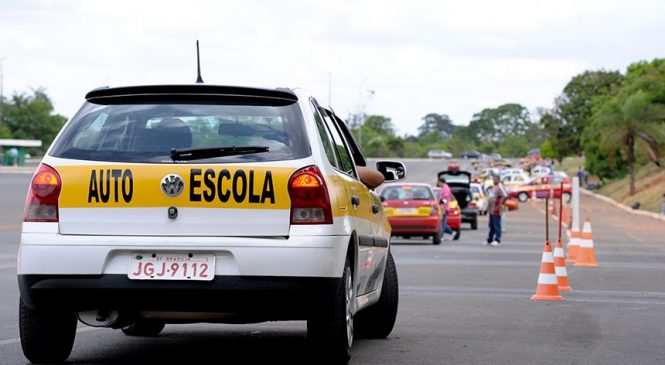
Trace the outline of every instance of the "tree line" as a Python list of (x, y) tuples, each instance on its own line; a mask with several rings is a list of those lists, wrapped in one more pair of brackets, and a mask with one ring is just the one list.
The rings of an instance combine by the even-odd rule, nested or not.
[(7, 100), (0, 100), (2, 104), (0, 109), (2, 113), (0, 120), (0, 139), (36, 139), (42, 141), (42, 147), (29, 149), (32, 153), (41, 154), (46, 151), (49, 146), (68, 118), (54, 112), (53, 104), (44, 89), (32, 90), (32, 94), (19, 93), (15, 93)]
[(359, 123), (359, 116), (349, 116), (349, 121), (366, 154), (378, 157), (425, 157), (428, 150), (441, 149), (457, 155), (466, 150), (475, 150), (486, 153), (497, 152), (509, 157), (522, 157), (532, 148), (540, 148), (542, 157), (561, 161), (568, 156), (584, 156), (586, 171), (603, 179), (623, 178), (627, 173), (630, 177), (630, 195), (635, 192), (635, 168), (651, 162), (660, 166), (660, 160), (665, 149), (665, 59), (656, 59), (650, 62), (643, 61), (631, 64), (624, 73), (604, 70), (586, 71), (573, 77), (555, 99), (551, 108), (539, 108), (534, 118), (523, 105), (511, 103), (484, 109), (474, 115), (467, 125), (456, 125), (447, 114), (430, 113), (422, 118), (416, 135), (397, 136), (390, 117), (378, 115), (366, 116), (364, 123)]

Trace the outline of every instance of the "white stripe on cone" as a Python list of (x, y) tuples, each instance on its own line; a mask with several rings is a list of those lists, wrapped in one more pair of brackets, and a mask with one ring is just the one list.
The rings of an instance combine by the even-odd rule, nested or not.
[(564, 252), (562, 248), (556, 247), (554, 253), (554, 257), (564, 257)]
[(556, 276), (562, 277), (567, 276), (567, 272), (566, 267), (564, 267), (556, 266), (555, 268)]
[(542, 257), (542, 262), (548, 263), (552, 263), (554, 262), (554, 258), (551, 252), (543, 252)]
[(538, 284), (553, 285), (558, 285), (557, 278), (556, 274), (552, 274), (540, 273), (538, 279)]
[(592, 248), (593, 246), (593, 240), (589, 239), (581, 239), (580, 242), (580, 247), (583, 248)]

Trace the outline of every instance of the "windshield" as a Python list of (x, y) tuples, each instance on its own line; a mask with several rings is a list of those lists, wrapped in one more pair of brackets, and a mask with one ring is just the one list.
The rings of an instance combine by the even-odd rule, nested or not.
[(56, 141), (50, 154), (55, 157), (89, 160), (123, 162), (173, 163), (171, 149), (188, 149), (222, 147), (256, 147), (267, 148), (268, 152), (236, 154), (199, 159), (188, 163), (204, 163), (289, 160), (307, 157), (312, 153), (306, 138), (303, 118), (297, 103), (284, 106), (246, 105), (174, 104), (123, 104), (101, 105), (86, 103), (79, 112), (66, 126), (61, 137)]
[(431, 191), (428, 187), (420, 186), (402, 186), (398, 187), (388, 187), (383, 191), (381, 195), (387, 200), (430, 200), (434, 199)]

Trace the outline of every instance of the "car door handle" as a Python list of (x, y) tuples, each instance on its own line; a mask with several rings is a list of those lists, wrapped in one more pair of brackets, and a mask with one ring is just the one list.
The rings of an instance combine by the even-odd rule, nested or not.
[(378, 214), (380, 212), (380, 208), (376, 204), (372, 204), (372, 210), (373, 214)]
[(352, 205), (357, 206), (355, 207), (359, 206), (360, 202), (360, 200), (357, 196), (353, 196), (352, 195), (351, 200)]

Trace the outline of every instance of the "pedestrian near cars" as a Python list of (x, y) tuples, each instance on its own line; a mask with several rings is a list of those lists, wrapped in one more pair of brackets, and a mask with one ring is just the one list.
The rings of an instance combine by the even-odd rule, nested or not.
[(497, 246), (501, 245), (502, 229), (502, 209), (503, 203), (507, 197), (507, 193), (501, 182), (499, 175), (493, 174), (492, 178), (494, 185), (490, 188), (488, 198), (489, 233), (486, 241), (485, 242), (486, 245)]
[(449, 186), (448, 186), (444, 177), (440, 177), (438, 181), (438, 185), (441, 189), (440, 197), (439, 198), (439, 202), (443, 211), (442, 223), (441, 223), (443, 234), (442, 240), (447, 235), (450, 240), (454, 237), (454, 232), (447, 224), (447, 218), (449, 211), (449, 203), (452, 198), (452, 192)]

